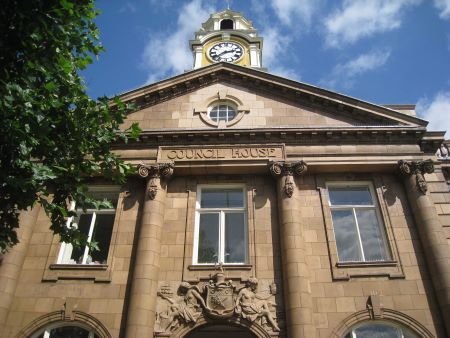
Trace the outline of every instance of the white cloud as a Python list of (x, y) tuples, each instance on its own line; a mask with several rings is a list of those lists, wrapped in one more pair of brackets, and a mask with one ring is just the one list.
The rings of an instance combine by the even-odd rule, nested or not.
[(288, 26), (298, 25), (299, 19), (305, 26), (309, 26), (312, 20), (313, 16), (317, 11), (321, 5), (322, 1), (316, 0), (272, 0), (271, 4), (274, 11), (279, 20), (284, 24)]
[(417, 104), (416, 110), (417, 110), (419, 116), (429, 122), (428, 128), (429, 130), (448, 131), (450, 130), (450, 92), (440, 92), (431, 100), (425, 98), (420, 100)]
[(279, 30), (275, 27), (276, 28), (270, 27), (272, 28), (264, 28), (260, 35), (264, 37), (263, 56), (262, 60), (263, 62), (263, 67), (266, 67), (270, 73), (292, 79), (299, 79), (299, 75), (292, 69), (283, 65), (284, 61), (282, 60), (286, 60), (285, 56), (288, 48), (292, 40), (292, 38), (286, 35), (281, 34)]
[(137, 10), (136, 6), (129, 2), (126, 2), (119, 10), (120, 13), (131, 12), (131, 13), (135, 13)]
[(282, 33), (283, 27), (274, 23), (270, 16), (271, 14), (268, 9), (269, 3), (259, 0), (251, 0), (251, 9), (256, 14), (258, 25), (259, 35), (263, 37), (262, 66), (268, 69), (269, 73), (295, 80), (300, 80), (300, 75), (292, 67), (286, 66), (286, 60), (292, 60), (292, 57), (288, 57), (288, 55), (291, 51), (291, 47), (293, 40), (293, 35)]
[(162, 79), (172, 75), (179, 74), (186, 70), (192, 69), (193, 61), (193, 57), (188, 45), (188, 41), (194, 37), (194, 32), (200, 28), (202, 23), (206, 21), (209, 16), (215, 9), (203, 3), (203, 0), (193, 0), (180, 8), (176, 26), (171, 28), (170, 32), (150, 33), (149, 38), (142, 55), (142, 66), (148, 72), (147, 83), (151, 83)]
[(434, 0), (434, 4), (436, 8), (440, 11), (440, 14), (439, 14), (442, 19), (449, 19), (450, 17), (450, 0)]
[(337, 47), (344, 43), (352, 43), (362, 38), (376, 34), (400, 28), (402, 16), (406, 8), (418, 4), (422, 0), (344, 0), (342, 8), (336, 11), (326, 18), (324, 22), (326, 33), (326, 43), (328, 46)]
[(355, 58), (347, 62), (336, 65), (328, 77), (320, 82), (324, 85), (332, 88), (341, 87), (348, 88), (352, 87), (357, 76), (380, 67), (384, 65), (390, 57), (391, 51), (387, 49), (383, 49), (377, 50), (368, 53), (362, 54)]

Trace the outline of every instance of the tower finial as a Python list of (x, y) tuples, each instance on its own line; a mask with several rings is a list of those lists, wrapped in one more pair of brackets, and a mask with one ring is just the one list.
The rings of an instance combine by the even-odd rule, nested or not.
[(230, 10), (230, 0), (226, 0), (227, 4), (227, 9)]

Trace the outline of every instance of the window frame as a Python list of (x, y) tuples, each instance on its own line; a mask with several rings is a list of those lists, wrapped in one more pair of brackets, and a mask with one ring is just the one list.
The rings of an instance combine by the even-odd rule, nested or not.
[[(95, 264), (86, 262), (89, 256), (89, 246), (84, 246), (83, 258), (81, 263), (74, 263), (70, 262), (73, 247), (71, 243), (62, 242), (58, 254), (56, 264), (73, 265), (79, 265), (83, 266), (88, 265), (102, 265), (108, 263), (109, 253), (110, 252), (114, 226), (117, 215), (117, 204), (119, 199), (120, 188), (115, 186), (97, 186), (89, 189), (95, 198), (100, 199), (107, 198), (105, 199), (111, 200), (114, 194), (114, 200), (116, 201), (116, 205), (114, 208), (104, 209), (99, 209), (89, 208), (84, 211), (81, 209), (76, 209), (75, 201), (72, 201), (69, 209), (72, 211), (76, 211), (77, 217), (72, 216), (67, 219), (66, 227), (70, 228), (76, 219), (79, 220), (82, 215), (87, 215), (92, 214), (92, 219), (91, 217), (88, 233), (88, 244), (92, 241), (93, 236), (96, 225), (96, 221), (97, 215), (104, 214), (113, 214), (114, 216), (111, 232), (110, 244), (108, 249), (108, 253), (106, 253), (106, 263)], [(70, 256), (67, 255), (70, 251)]]
[[(362, 173), (349, 173), (333, 173), (318, 175), (316, 178), (316, 187), (320, 196), (322, 210), (330, 265), (331, 275), (333, 281), (348, 281), (354, 278), (378, 278), (401, 279), (406, 278), (394, 232), (393, 221), (392, 217), (396, 217), (397, 213), (395, 207), (391, 208), (385, 184), (394, 185), (394, 189), (403, 189), (402, 182), (394, 175)], [(376, 201), (380, 209), (381, 220), (385, 227), (385, 231), (387, 239), (387, 243), (392, 257), (392, 261), (376, 262), (368, 262), (340, 263), (338, 260), (337, 251), (328, 193), (327, 184), (340, 184), (338, 183), (350, 184), (354, 182), (357, 183), (366, 182), (372, 184)]]
[(99, 336), (95, 331), (95, 330), (88, 326), (84, 324), (78, 322), (74, 323), (70, 322), (55, 322), (57, 323), (50, 324), (39, 330), (33, 334), (32, 333), (31, 338), (37, 338), (43, 335), (43, 338), (49, 338), (50, 336), (50, 332), (51, 330), (66, 326), (71, 327), (77, 327), (85, 330), (88, 331), (88, 338), (94, 338), (95, 336), (99, 337)]
[[(211, 103), (207, 110), (207, 117), (214, 123), (220, 124), (221, 122), (227, 124), (231, 123), (237, 118), (239, 114), (237, 105), (230, 101), (226, 100), (224, 101), (218, 101)], [(226, 108), (226, 120), (221, 120), (219, 116), (221, 106), (225, 106)], [(218, 109), (217, 114), (218, 114), (216, 119), (212, 118), (211, 115), (212, 110), (217, 107)], [(230, 120), (229, 115), (230, 108), (234, 111), (234, 115)]]
[(384, 321), (375, 321), (371, 320), (373, 321), (365, 321), (357, 324), (351, 327), (343, 336), (343, 338), (346, 338), (349, 334), (351, 338), (357, 338), (355, 331), (356, 330), (362, 327), (367, 326), (375, 325), (382, 326), (382, 325), (396, 329), (397, 333), (397, 338), (405, 338), (405, 334), (407, 334), (413, 338), (418, 338), (417, 334), (410, 329), (402, 325), (396, 323)]
[(106, 264), (77, 264), (57, 263), (63, 242), (61, 242), (59, 235), (52, 235), (51, 247), (48, 254), (46, 262), (46, 267), (41, 281), (57, 282), (59, 280), (90, 280), (103, 283), (107, 282), (111, 282), (112, 274), (112, 267), (114, 263), (114, 253), (118, 244), (117, 240), (119, 225), (123, 210), (123, 202), (127, 195), (127, 188), (117, 185), (92, 184), (88, 186), (90, 192), (94, 192), (96, 197), (101, 198), (101, 193), (108, 194), (106, 193), (115, 194), (113, 199), (117, 199), (114, 221), (112, 225), (112, 231), (108, 253), (107, 252)]
[[(386, 229), (380, 209), (380, 206), (377, 200), (377, 195), (374, 189), (372, 182), (366, 181), (355, 181), (351, 182), (326, 182), (326, 188), (328, 192), (328, 202), (331, 212), (334, 210), (351, 210), (356, 228), (356, 233), (358, 240), (358, 245), (359, 253), (361, 256), (361, 261), (349, 260), (340, 260), (339, 255), (339, 251), (337, 248), (337, 258), (339, 264), (350, 264), (354, 263), (358, 264), (392, 262), (392, 253), (388, 243)], [(374, 210), (377, 219), (378, 227), (383, 245), (386, 259), (380, 260), (366, 260), (364, 250), (363, 242), (356, 212), (358, 210)], [(367, 187), (370, 193), (373, 203), (370, 205), (359, 205), (353, 204), (343, 205), (345, 204), (337, 205), (332, 205), (329, 195), (330, 188), (354, 188), (356, 187)], [(333, 227), (334, 240), (336, 241), (336, 231), (333, 220), (333, 217), (331, 216)]]
[[(192, 260), (192, 264), (195, 266), (209, 266), (217, 264), (221, 264), (228, 266), (240, 266), (247, 265), (249, 260), (249, 237), (248, 230), (249, 232), (248, 215), (248, 202), (245, 184), (197, 184), (197, 190), (195, 206), (195, 217), (194, 236)], [(199, 236), (200, 220), (200, 215), (210, 213), (219, 213), (219, 238), (218, 249), (219, 253), (218, 262), (214, 263), (209, 262), (207, 263), (199, 263), (198, 260)], [(242, 212), (244, 216), (244, 232), (245, 254), (245, 260), (242, 262), (230, 262), (225, 263), (225, 213)], [(243, 207), (221, 208), (201, 208), (200, 205), (202, 193), (202, 190), (207, 188), (218, 189), (239, 189), (242, 191), (243, 201)]]

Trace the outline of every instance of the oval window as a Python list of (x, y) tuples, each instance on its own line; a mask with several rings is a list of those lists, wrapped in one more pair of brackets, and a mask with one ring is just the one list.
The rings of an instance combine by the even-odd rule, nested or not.
[(223, 121), (228, 122), (232, 120), (236, 117), (237, 113), (237, 112), (236, 108), (228, 104), (216, 104), (218, 105), (214, 105), (208, 110), (208, 115), (211, 120), (215, 122)]

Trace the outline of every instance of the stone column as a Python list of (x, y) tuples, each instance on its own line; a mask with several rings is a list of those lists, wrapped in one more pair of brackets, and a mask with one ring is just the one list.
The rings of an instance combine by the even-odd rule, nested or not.
[(19, 217), (19, 228), (17, 232), (19, 243), (13, 247), (10, 251), (0, 256), (0, 328), (4, 327), (10, 307), (13, 301), (18, 280), (26, 255), (29, 243), (40, 209), (40, 205), (36, 205), (33, 209), (22, 211)]
[(141, 177), (147, 179), (145, 199), (139, 232), (131, 286), (126, 332), (126, 338), (139, 337), (153, 337), (156, 306), (157, 290), (159, 275), (160, 263), (161, 238), (164, 216), (166, 192), (166, 181), (172, 175), (174, 166), (168, 162), (163, 164), (143, 165), (138, 165), (138, 172)]
[(300, 193), (296, 186), (296, 182), (293, 176), (299, 176), (305, 173), (307, 169), (306, 165), (303, 161), (290, 163), (286, 162), (275, 162), (271, 164), (270, 170), (273, 176), (277, 178), (277, 191), (279, 211), (279, 222), (281, 247), (282, 269), (284, 284), (284, 291), (287, 332), (289, 338), (315, 337), (316, 333), (313, 325), (312, 310), (312, 301), (309, 274), (309, 270), (307, 266), (304, 233), (304, 226), (300, 207), (302, 204)]
[(399, 161), (398, 165), (401, 173), (404, 177), (404, 181), (407, 195), (416, 223), (419, 236), (427, 263), (431, 278), (442, 314), (444, 322), (448, 335), (450, 335), (450, 246), (449, 246), (433, 202), (427, 193), (427, 184), (423, 174), (434, 172), (433, 160), (427, 160), (425, 161), (414, 162)]

